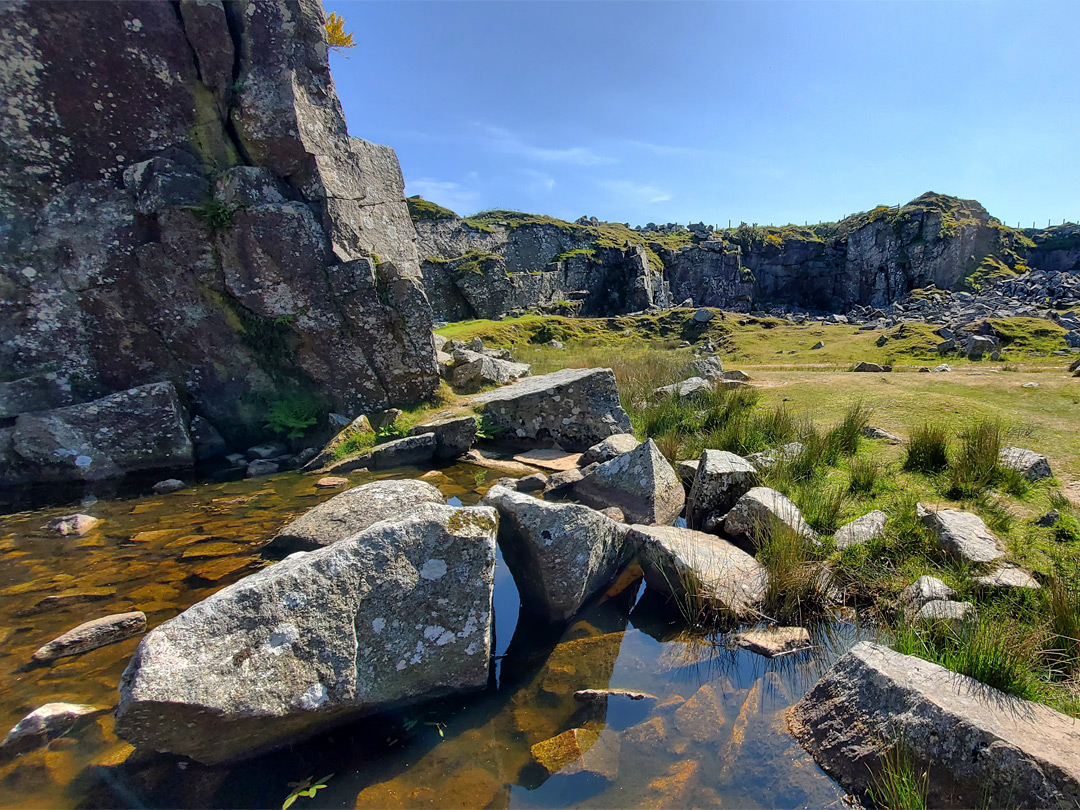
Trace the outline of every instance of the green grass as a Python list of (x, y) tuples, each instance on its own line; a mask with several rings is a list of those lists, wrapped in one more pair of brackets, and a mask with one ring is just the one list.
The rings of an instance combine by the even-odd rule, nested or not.
[(924, 423), (913, 429), (906, 445), (906, 452), (903, 464), (905, 470), (932, 474), (944, 471), (948, 465), (949, 455), (949, 435), (947, 429), (941, 424)]
[(869, 793), (874, 805), (886, 810), (926, 810), (929, 790), (929, 768), (919, 770), (909, 747), (900, 738), (881, 755), (879, 764), (880, 770), (873, 778)]
[(756, 531), (757, 558), (768, 574), (763, 610), (766, 616), (777, 623), (801, 625), (822, 614), (828, 601), (829, 575), (823, 564), (821, 547), (776, 519)]
[(424, 220), (435, 221), (446, 219), (453, 219), (457, 216), (454, 212), (435, 203), (423, 199), (419, 196), (414, 196), (406, 199), (411, 219), (415, 222)]

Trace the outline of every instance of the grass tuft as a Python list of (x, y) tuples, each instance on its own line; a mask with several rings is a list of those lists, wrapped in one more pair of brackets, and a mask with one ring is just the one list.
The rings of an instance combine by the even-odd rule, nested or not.
[(925, 423), (912, 429), (907, 443), (903, 466), (905, 470), (930, 474), (934, 474), (944, 471), (948, 465), (948, 454), (949, 444), (947, 429), (940, 424)]
[(827, 569), (819, 558), (820, 550), (809, 540), (774, 518), (756, 534), (757, 557), (767, 571), (768, 579), (765, 598), (765, 610), (769, 618), (781, 624), (801, 624), (822, 612), (827, 604), (830, 579)]
[(917, 770), (915, 759), (909, 747), (901, 738), (880, 756), (880, 772), (873, 776), (872, 784), (868, 791), (873, 804), (885, 810), (926, 810), (929, 790), (929, 769), (923, 769), (921, 773)]

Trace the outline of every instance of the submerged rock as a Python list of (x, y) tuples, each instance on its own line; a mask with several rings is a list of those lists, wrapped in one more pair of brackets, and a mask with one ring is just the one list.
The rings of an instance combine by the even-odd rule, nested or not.
[(32, 656), (33, 661), (44, 663), (63, 657), (76, 655), (133, 637), (143, 632), (146, 628), (146, 616), (141, 610), (102, 617), (81, 624), (49, 642), (34, 652)]
[(633, 546), (650, 588), (674, 598), (678, 604), (693, 613), (705, 612), (737, 617), (748, 615), (764, 599), (767, 577), (765, 569), (754, 557), (715, 535), (669, 526), (650, 526), (637, 524), (632, 526), (628, 540)]
[(23, 754), (45, 745), (51, 740), (69, 733), (78, 725), (105, 713), (108, 709), (87, 705), (56, 702), (46, 704), (27, 715), (14, 727), (8, 733), (0, 745), (0, 756), (5, 759)]
[(636, 448), (598, 466), (574, 485), (574, 495), (598, 508), (617, 506), (632, 522), (670, 524), (681, 514), (685, 500), (685, 491), (677, 475), (651, 438)]
[(591, 777), (606, 783), (614, 783), (618, 774), (620, 743), (619, 736), (610, 731), (590, 728), (574, 728), (548, 740), (536, 744), (531, 747), (531, 754), (537, 765), (550, 775), (558, 773), (565, 776)]
[(727, 514), (740, 498), (756, 485), (758, 478), (756, 469), (749, 461), (729, 452), (716, 450), (704, 450), (697, 466), (687, 505), (687, 523), (692, 528), (713, 528), (723, 516)]
[(626, 544), (627, 527), (586, 506), (545, 502), (534, 497), (497, 486), (489, 490), (482, 503), (496, 508), (500, 514), (499, 543), (520, 592), (522, 609), (551, 622), (565, 621), (575, 614), (588, 599), (611, 582), (629, 560), (630, 549)]
[(475, 404), (484, 405), (484, 413), (494, 427), (504, 429), (516, 438), (557, 443), (567, 451), (582, 452), (611, 435), (631, 432), (630, 419), (621, 406), (614, 374), (610, 369), (569, 369), (534, 377), (472, 398)]
[(493, 509), (420, 505), (398, 519), (384, 521), (330, 547), (289, 557), (220, 591), (150, 632), (142, 641), (122, 677), (115, 733), (138, 747), (181, 755), (209, 764), (233, 760), (292, 743), (358, 716), (487, 685), (492, 631), (492, 595), (497, 517)]
[(417, 480), (391, 480), (373, 482), (352, 488), (333, 497), (310, 510), (281, 529), (264, 549), (266, 553), (283, 556), (299, 551), (311, 551), (337, 542), (364, 530), (379, 521), (403, 515), (416, 506), (427, 503), (442, 504), (445, 499), (437, 488), (425, 482)]
[(47, 529), (64, 536), (71, 535), (82, 536), (95, 528), (103, 522), (101, 519), (81, 513), (77, 513), (56, 518), (47, 523)]
[(1005, 555), (995, 534), (989, 530), (981, 518), (974, 514), (953, 509), (933, 510), (919, 503), (919, 513), (924, 522), (937, 538), (937, 544), (940, 549), (954, 558), (968, 563), (985, 563), (999, 559)]
[(771, 658), (776, 656), (808, 648), (811, 642), (809, 631), (801, 627), (770, 627), (762, 629), (752, 629), (739, 633), (735, 639), (739, 646), (763, 656)]
[(1080, 801), (1080, 723), (1043, 705), (1019, 699), (922, 659), (901, 654), (876, 644), (862, 641), (834, 664), (788, 714), (791, 733), (846, 790), (858, 794), (871, 787), (881, 768), (881, 756), (900, 739), (914, 758), (917, 773), (930, 764), (928, 806), (978, 806), (1071, 807)]
[(158, 482), (153, 485), (152, 489), (155, 494), (169, 494), (181, 490), (187, 486), (184, 481), (174, 478), (170, 478)]

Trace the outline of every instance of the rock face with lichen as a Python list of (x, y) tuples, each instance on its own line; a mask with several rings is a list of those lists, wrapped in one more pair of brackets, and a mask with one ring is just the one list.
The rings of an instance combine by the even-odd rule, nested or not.
[(379, 522), (356, 535), (316, 551), (296, 554), (233, 584), (151, 631), (141, 642), (121, 680), (116, 733), (140, 748), (188, 756), (206, 764), (234, 760), (300, 740), (356, 717), (487, 685), (492, 636), (492, 603), (497, 515), (494, 509), (424, 504), (398, 518)]
[(235, 442), (263, 429), (269, 410), (302, 407), (357, 413), (428, 395), (437, 384), (431, 326), (400, 169), (392, 149), (349, 137), (328, 67), (323, 12), (317, 0), (194, 0), (82, 4), (44, 1), (6, 3), (0, 10), (0, 87), (7, 102), (0, 135), (0, 365), (18, 386), (0, 399), (14, 404), (3, 416), (87, 401), (138, 385), (169, 380), (190, 409)]

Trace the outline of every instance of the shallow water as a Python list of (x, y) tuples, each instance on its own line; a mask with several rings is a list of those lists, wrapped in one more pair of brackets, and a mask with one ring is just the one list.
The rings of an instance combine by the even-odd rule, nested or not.
[[(821, 807), (837, 801), (844, 794), (788, 735), (783, 713), (862, 632), (839, 618), (817, 627), (812, 651), (773, 661), (725, 647), (726, 637), (693, 638), (680, 631), (679, 623), (631, 570), (556, 638), (518, 619), (517, 589), (500, 556), (496, 573), (496, 666), (488, 690), (348, 726), (300, 746), (229, 767), (210, 768), (169, 756), (137, 754), (113, 735), (111, 715), (0, 768), (0, 807), (280, 807), (296, 783), (333, 774), (314, 798), (299, 798), (294, 807), (639, 807), (660, 806)], [(133, 639), (39, 668), (25, 667), (34, 649), (91, 617), (143, 609), (151, 628), (265, 564), (258, 550), (288, 520), (340, 491), (315, 490), (312, 476), (291, 474), (202, 486), (169, 495), (91, 503), (78, 508), (105, 521), (85, 537), (58, 537), (42, 529), (51, 518), (74, 511), (71, 506), (0, 516), (0, 728), (10, 728), (27, 713), (50, 700), (115, 706), (119, 678), (140, 639)], [(467, 465), (453, 465), (435, 483), (452, 503), (474, 504), (495, 474)], [(554, 757), (549, 774), (535, 762), (530, 747), (577, 727), (584, 769)], [(657, 700), (581, 704), (573, 693), (584, 688), (627, 688), (651, 693)], [(352, 473), (349, 484), (421, 474), (416, 469), (382, 474)]]

